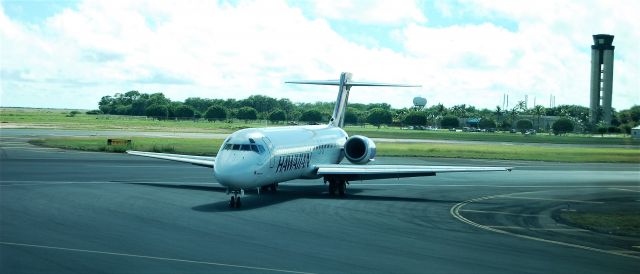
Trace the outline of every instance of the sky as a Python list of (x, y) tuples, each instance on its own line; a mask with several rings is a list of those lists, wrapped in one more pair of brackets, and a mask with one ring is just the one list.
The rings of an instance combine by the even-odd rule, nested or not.
[(349, 102), (368, 103), (388, 103), (396, 108), (411, 107), (413, 98), (419, 96), (426, 98), (429, 105), (441, 103), (448, 107), (463, 104), (492, 109), (503, 104), (504, 94), (508, 94), (510, 106), (527, 97), (530, 108), (534, 103), (548, 107), (550, 95), (555, 96), (555, 104), (589, 105), (589, 90), (592, 35), (602, 33), (614, 35), (615, 54), (613, 88), (613, 107), (619, 110), (640, 104), (640, 1), (632, 0), (605, 1), (449, 0), (352, 0), (295, 1), (275, 0), (244, 1), (86, 0), (72, 1), (0, 0), (0, 106), (95, 109), (102, 96), (136, 90), (146, 93), (162, 92), (172, 100), (182, 101), (190, 97), (242, 99), (257, 94), (300, 102), (336, 101), (337, 87), (283, 84), (287, 80), (317, 80), (338, 79), (340, 72), (352, 72), (354, 81), (370, 81), (423, 85), (418, 88), (389, 88), (353, 87)]

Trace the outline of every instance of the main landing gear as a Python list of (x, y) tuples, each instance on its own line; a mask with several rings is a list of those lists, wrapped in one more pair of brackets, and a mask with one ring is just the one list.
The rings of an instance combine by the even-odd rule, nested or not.
[(229, 206), (231, 208), (240, 208), (242, 204), (241, 201), (241, 196), (244, 196), (244, 191), (242, 190), (238, 191), (231, 191), (232, 195), (230, 199)]
[(346, 189), (346, 185), (349, 183), (346, 180), (333, 178), (325, 178), (325, 183), (328, 182), (329, 184), (329, 194), (332, 196), (336, 194), (336, 190), (338, 193), (340, 197), (345, 196)]

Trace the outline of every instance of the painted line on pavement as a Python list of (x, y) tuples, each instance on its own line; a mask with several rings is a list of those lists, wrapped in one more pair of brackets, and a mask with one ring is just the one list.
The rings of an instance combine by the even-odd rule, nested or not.
[(538, 217), (541, 215), (531, 214), (522, 214), (505, 212), (497, 211), (489, 211), (479, 210), (463, 209), (465, 210), (460, 210), (464, 212), (479, 213), (495, 214), (506, 215), (521, 216), (525, 217)]
[(617, 188), (612, 187), (609, 189), (622, 191), (635, 192), (640, 192), (640, 190), (631, 190), (629, 189)]
[(64, 251), (96, 254), (105, 255), (128, 257), (156, 260), (177, 262), (184, 263), (199, 264), (235, 268), (248, 269), (250, 270), (275, 272), (288, 273), (310, 273), (306, 272), (288, 270), (271, 268), (229, 264), (216, 262), (202, 261), (191, 260), (172, 258), (151, 256), (134, 254), (111, 252), (92, 250), (70, 248), (51, 246), (30, 244), (9, 242), (0, 241), (0, 245), (13, 246), (26, 247), (57, 250)]
[[(640, 259), (640, 256), (637, 256), (619, 252), (601, 249), (575, 244), (530, 236), (506, 231), (490, 227), (471, 221), (460, 214), (461, 209), (468, 204), (481, 201), (497, 198), (505, 195), (493, 195), (491, 196), (486, 196), (467, 200), (454, 205), (450, 210), (450, 214), (455, 218), (462, 222), (481, 229), (497, 233), (511, 236), (526, 239), (547, 243), (568, 247), (576, 248), (591, 251), (620, 256), (637, 259)], [(510, 195), (517, 194), (523, 194), (521, 193), (513, 193)]]

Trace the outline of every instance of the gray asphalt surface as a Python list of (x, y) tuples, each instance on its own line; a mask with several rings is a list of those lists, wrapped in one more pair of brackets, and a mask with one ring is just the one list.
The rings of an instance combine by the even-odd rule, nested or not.
[(566, 226), (552, 221), (551, 212), (590, 203), (610, 204), (620, 200), (640, 202), (640, 174), (639, 165), (572, 164), (444, 159), (382, 158), (376, 163), (385, 164), (405, 163), (419, 164), (512, 165), (518, 168), (512, 172), (446, 174), (421, 178), (352, 182), (346, 198), (330, 198), (321, 180), (300, 180), (280, 185), (279, 192), (259, 196), (249, 191), (240, 210), (230, 210), (227, 206), (228, 197), (212, 176), (212, 170), (191, 165), (120, 154), (93, 153), (34, 147), (24, 142), (28, 138), (1, 136), (0, 146), (0, 273), (266, 273), (279, 272), (350, 273), (636, 273), (640, 266), (640, 239), (607, 235)]

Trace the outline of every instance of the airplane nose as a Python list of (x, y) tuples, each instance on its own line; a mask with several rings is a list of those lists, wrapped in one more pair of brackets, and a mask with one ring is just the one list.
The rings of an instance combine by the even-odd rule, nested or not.
[(219, 164), (217, 160), (214, 170), (214, 174), (219, 183), (225, 186), (232, 187), (241, 188), (252, 187), (255, 182), (256, 178), (255, 173), (255, 166), (250, 163), (246, 161), (239, 161), (229, 162), (223, 163), (222, 160)]

